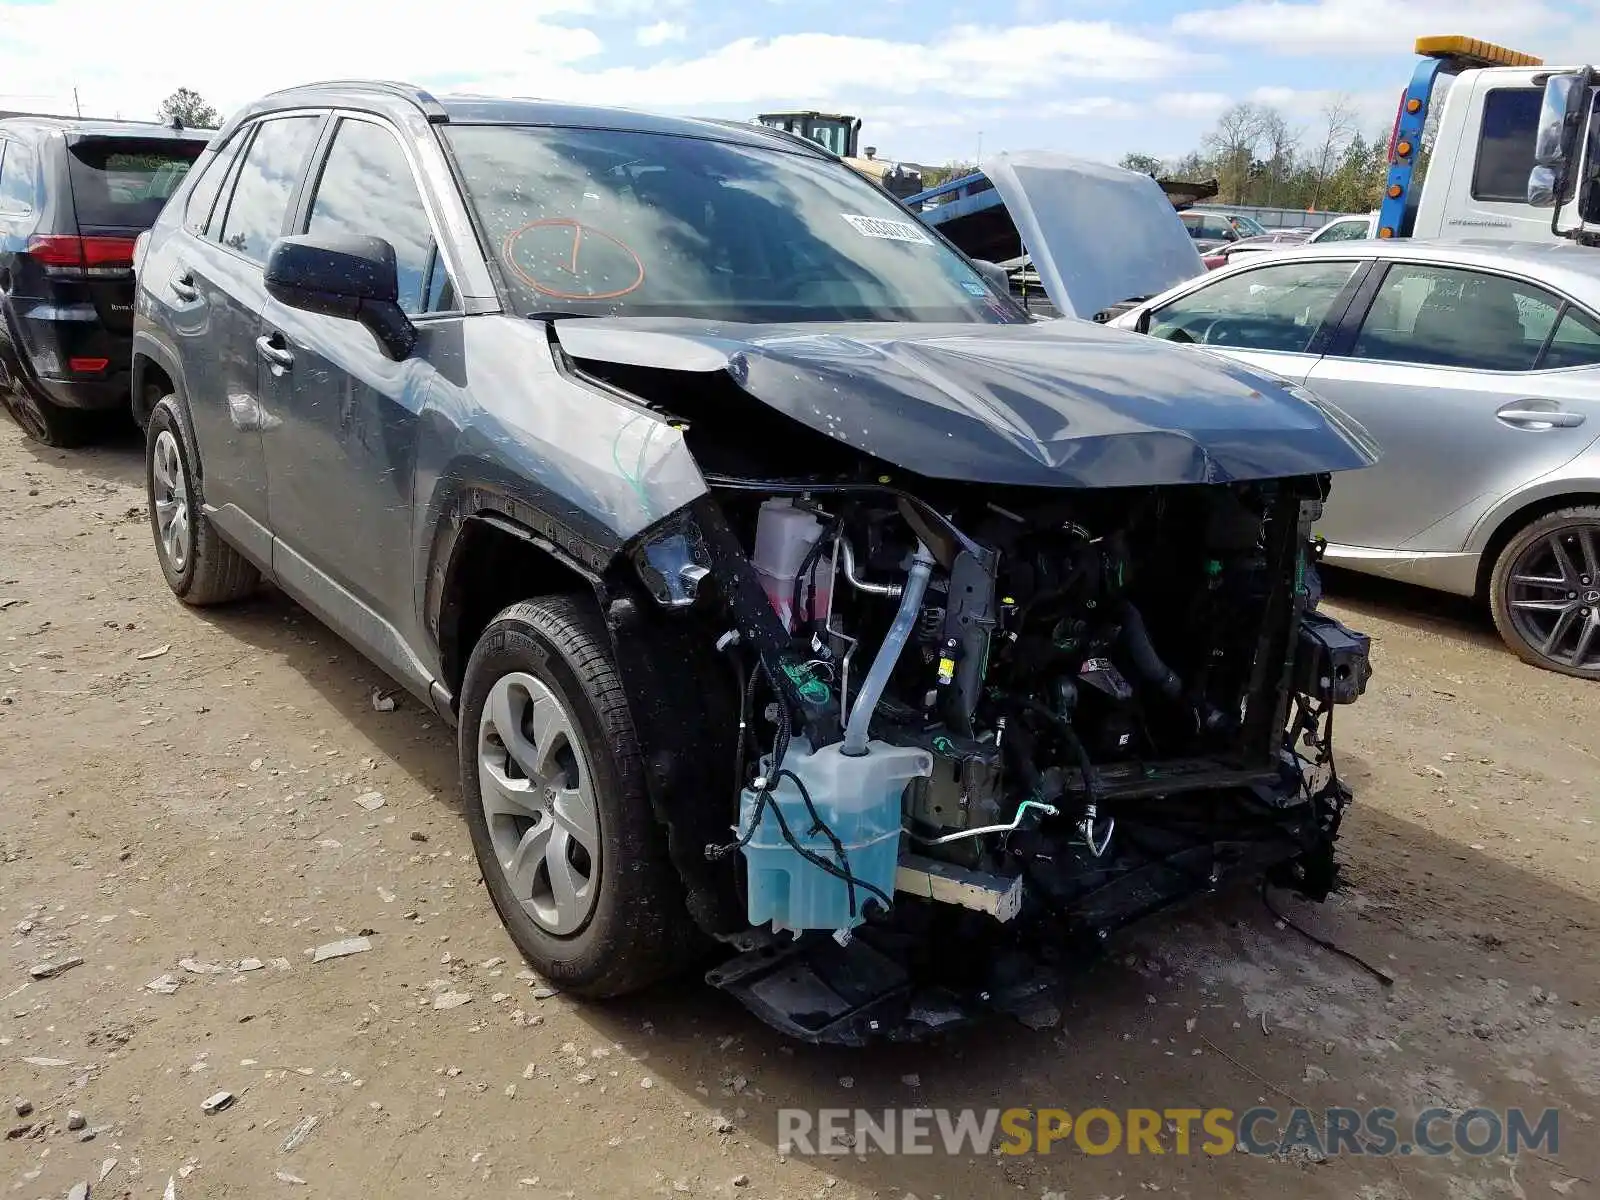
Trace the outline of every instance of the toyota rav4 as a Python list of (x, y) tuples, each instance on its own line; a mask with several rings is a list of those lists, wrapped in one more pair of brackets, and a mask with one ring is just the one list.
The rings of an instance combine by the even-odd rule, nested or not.
[(238, 599), (269, 578), (455, 725), (467, 818), (486, 887), (517, 945), (547, 978), (574, 993), (601, 998), (636, 989), (720, 946), (708, 975), (788, 1034), (821, 1042), (926, 1032), (1031, 994), (1125, 923), (1235, 875), (1272, 878), (1319, 897), (1335, 882), (1333, 844), (1349, 795), (1332, 770), (1331, 713), (1366, 687), (1366, 640), (1318, 612), (1313, 522), (1336, 474), (1375, 461), (1363, 430), (1303, 391), (1225, 361), (1078, 320), (1033, 321), (973, 263), (821, 148), (774, 130), (524, 101), (437, 98), (398, 84), (308, 86), (263, 98), (228, 122), (150, 234), (139, 267), (135, 381), (163, 395), (148, 423), (149, 510), (161, 566), (175, 594), (196, 606)]

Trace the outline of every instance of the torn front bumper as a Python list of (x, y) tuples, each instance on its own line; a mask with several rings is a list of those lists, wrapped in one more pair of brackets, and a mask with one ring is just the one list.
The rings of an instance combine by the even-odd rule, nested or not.
[(1001, 924), (993, 916), (900, 894), (891, 920), (859, 929), (845, 945), (823, 933), (792, 939), (769, 935), (708, 973), (707, 981), (734, 996), (774, 1029), (805, 1043), (859, 1046), (878, 1039), (914, 1041), (998, 1014), (1008, 1014), (1038, 1028), (1058, 1020), (1057, 992), (1070, 978), (1096, 961), (1119, 930), (1236, 884), (1267, 878), (1321, 900), (1335, 884), (1334, 842), (1350, 793), (1331, 775), (1318, 791), (1309, 793), (1304, 760), (1294, 759), (1277, 783), (1152, 799), (1143, 821), (1119, 817), (1118, 837), (1124, 848), (1112, 862), (1061, 862), (1057, 871), (1029, 871), (1017, 919)]

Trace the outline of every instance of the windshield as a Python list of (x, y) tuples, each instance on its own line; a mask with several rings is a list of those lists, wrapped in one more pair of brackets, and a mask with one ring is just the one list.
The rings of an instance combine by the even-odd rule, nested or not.
[(69, 176), (79, 228), (147, 229), (152, 225), (167, 200), (206, 145), (200, 140), (112, 138), (100, 137), (75, 141), (69, 148)]
[(1233, 214), (1230, 218), (1238, 232), (1243, 236), (1248, 237), (1263, 236), (1267, 234), (1265, 227), (1251, 217), (1241, 214)]
[(592, 315), (666, 315), (755, 322), (825, 321), (1020, 322), (1027, 319), (1008, 299), (996, 296), (975, 271), (879, 190), (841, 164), (800, 154), (682, 136), (597, 129), (452, 125), (445, 129), (477, 216), (522, 311), (561, 311)]

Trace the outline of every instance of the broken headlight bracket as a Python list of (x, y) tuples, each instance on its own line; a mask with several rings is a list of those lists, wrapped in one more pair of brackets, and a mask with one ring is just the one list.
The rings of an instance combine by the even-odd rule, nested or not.
[(1295, 660), (1294, 691), (1308, 696), (1326, 699), (1336, 704), (1351, 704), (1363, 694), (1372, 673), (1370, 658), (1370, 636), (1350, 630), (1331, 616), (1317, 612), (1304, 613), (1299, 628), (1299, 642)]
[(643, 582), (657, 602), (670, 609), (692, 606), (708, 577), (713, 579), (727, 603), (743, 642), (755, 651), (783, 701), (813, 745), (826, 745), (838, 740), (841, 720), (838, 703), (829, 684), (819, 677), (791, 647), (791, 640), (767, 597), (758, 576), (716, 500), (704, 494), (685, 509), (643, 534), (630, 555)]
[(636, 570), (652, 598), (665, 609), (691, 607), (697, 598), (701, 582), (711, 571), (711, 555), (698, 526), (687, 513), (680, 513), (658, 526), (636, 545), (632, 556)]

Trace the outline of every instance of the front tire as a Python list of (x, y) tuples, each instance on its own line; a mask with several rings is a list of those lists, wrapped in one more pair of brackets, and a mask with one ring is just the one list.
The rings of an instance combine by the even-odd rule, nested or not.
[(1490, 578), (1490, 604), (1495, 626), (1511, 650), (1525, 662), (1563, 674), (1590, 680), (1600, 680), (1600, 506), (1578, 506), (1549, 513), (1520, 530), (1499, 553)]
[(512, 605), (490, 622), (467, 664), (459, 720), (461, 785), (473, 844), (490, 896), (518, 948), (540, 973), (565, 990), (592, 999), (633, 992), (670, 974), (681, 964), (693, 926), (649, 801), (634, 728), (605, 630), (591, 609), (574, 598), (552, 598)]
[(161, 569), (173, 593), (188, 605), (207, 606), (238, 600), (250, 595), (259, 584), (259, 571), (223, 538), (203, 512), (199, 487), (197, 445), (184, 401), (170, 394), (157, 403), (146, 429), (146, 470), (149, 513)]

